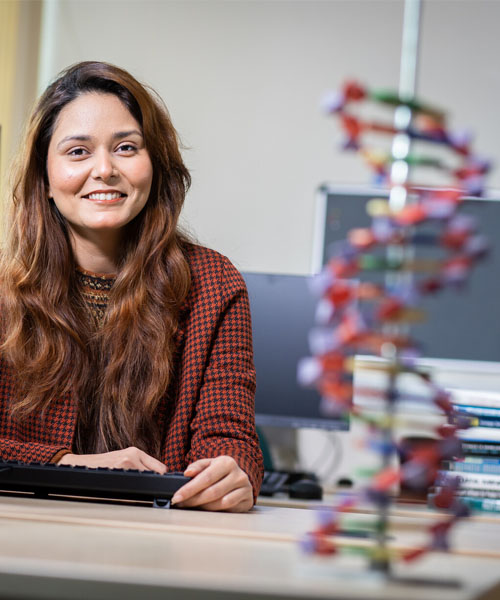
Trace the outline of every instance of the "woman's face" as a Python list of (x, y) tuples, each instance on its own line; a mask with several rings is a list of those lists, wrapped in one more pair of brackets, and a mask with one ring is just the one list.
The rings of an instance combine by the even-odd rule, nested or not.
[(122, 102), (113, 94), (89, 92), (80, 96), (65, 106), (58, 116), (48, 150), (47, 167), (50, 195), (72, 231), (77, 238), (88, 238), (100, 234), (115, 234), (135, 217), (145, 206), (150, 192), (153, 174), (152, 164), (145, 146), (140, 126)]

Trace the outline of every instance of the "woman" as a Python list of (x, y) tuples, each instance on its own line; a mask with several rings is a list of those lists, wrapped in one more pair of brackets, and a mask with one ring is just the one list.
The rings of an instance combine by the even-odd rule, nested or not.
[(262, 479), (262, 461), (254, 425), (253, 398), (255, 384), (247, 293), (241, 277), (228, 260), (217, 253), (190, 243), (176, 228), (190, 178), (179, 151), (177, 136), (162, 101), (123, 70), (102, 62), (84, 62), (66, 69), (41, 97), (30, 120), (23, 150), (14, 173), (9, 243), (2, 258), (1, 285), (3, 341), (0, 368), (0, 452), (2, 459), (158, 471), (182, 471), (193, 479), (177, 492), (172, 501), (178, 505), (215, 510), (245, 511), (252, 507)]

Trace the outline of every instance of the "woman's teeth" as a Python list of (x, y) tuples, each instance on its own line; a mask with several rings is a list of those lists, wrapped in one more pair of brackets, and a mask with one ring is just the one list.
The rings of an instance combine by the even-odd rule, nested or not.
[(89, 194), (88, 198), (91, 200), (106, 201), (117, 199), (121, 197), (122, 195), (123, 194), (117, 192), (115, 193), (97, 193)]

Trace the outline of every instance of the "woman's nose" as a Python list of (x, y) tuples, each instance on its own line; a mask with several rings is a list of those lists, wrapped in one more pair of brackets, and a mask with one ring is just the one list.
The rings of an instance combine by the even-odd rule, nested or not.
[(116, 176), (116, 171), (112, 156), (106, 151), (100, 151), (95, 153), (94, 159), (94, 163), (92, 172), (92, 176), (96, 179), (106, 180), (112, 177)]

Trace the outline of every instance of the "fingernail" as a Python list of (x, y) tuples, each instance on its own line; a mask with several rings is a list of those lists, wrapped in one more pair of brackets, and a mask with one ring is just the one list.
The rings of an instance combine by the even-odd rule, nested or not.
[(171, 504), (175, 504), (177, 503), (182, 502), (183, 498), (181, 494), (175, 493), (171, 500)]

